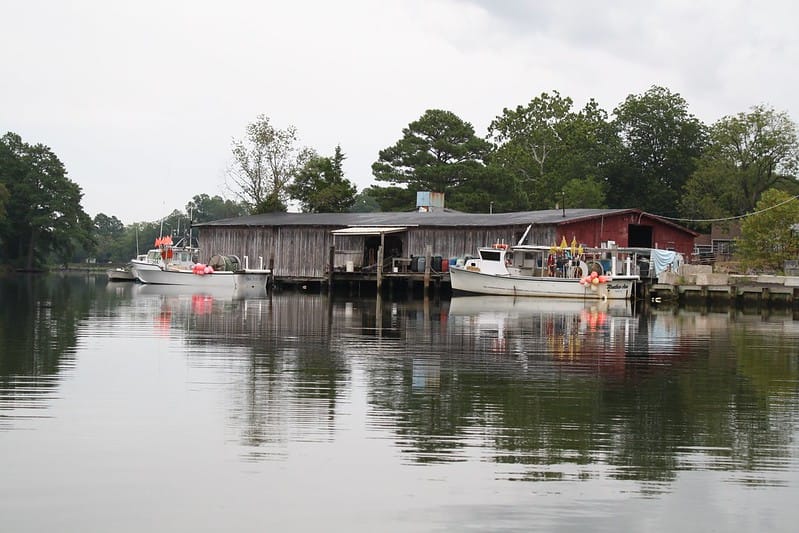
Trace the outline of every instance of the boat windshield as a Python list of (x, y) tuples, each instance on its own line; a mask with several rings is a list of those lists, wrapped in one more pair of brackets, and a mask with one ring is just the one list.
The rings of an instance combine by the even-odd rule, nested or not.
[(485, 250), (481, 250), (480, 253), (481, 259), (484, 261), (493, 261), (497, 262), (501, 261), (501, 251)]
[(175, 251), (174, 256), (173, 263), (189, 264), (193, 262), (191, 252), (187, 251)]

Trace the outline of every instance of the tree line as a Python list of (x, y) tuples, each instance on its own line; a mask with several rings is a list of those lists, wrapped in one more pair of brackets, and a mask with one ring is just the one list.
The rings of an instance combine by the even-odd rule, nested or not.
[[(196, 194), (183, 211), (175, 210), (161, 221), (124, 226), (116, 217), (100, 213), (92, 220), (81, 210), (81, 189), (69, 179), (59, 159), (44, 145), (28, 145), (11, 132), (0, 141), (0, 248), (5, 262), (30, 268), (42, 263), (93, 256), (100, 260), (124, 261), (130, 257), (137, 237), (148, 244), (167, 225), (172, 233), (188, 224), (228, 217), (287, 210), (293, 200), (303, 212), (406, 211), (415, 208), (416, 191), (444, 192), (447, 207), (464, 212), (502, 212), (556, 208), (639, 208), (704, 232), (712, 220), (728, 220), (779, 204), (785, 227), (799, 222), (799, 216), (789, 200), (799, 194), (796, 172), (799, 159), (796, 124), (784, 113), (762, 104), (706, 125), (690, 113), (684, 97), (655, 85), (642, 94), (630, 95), (609, 113), (592, 99), (578, 110), (572, 99), (555, 91), (532, 98), (527, 104), (505, 109), (490, 123), (486, 136), (478, 136), (471, 124), (450, 111), (432, 108), (407, 125), (396, 142), (380, 151), (371, 169), (376, 183), (359, 192), (343, 171), (344, 152), (339, 145), (328, 157), (300, 144), (296, 127), (275, 128), (268, 116), (260, 115), (247, 127), (245, 137), (233, 141), (231, 163), (226, 174), (226, 186), (233, 199)], [(795, 242), (782, 242), (779, 251), (799, 252)]]

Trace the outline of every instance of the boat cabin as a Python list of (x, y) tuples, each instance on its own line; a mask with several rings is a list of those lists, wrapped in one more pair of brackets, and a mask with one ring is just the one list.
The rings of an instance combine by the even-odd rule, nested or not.
[(538, 277), (580, 278), (594, 272), (598, 275), (621, 276), (639, 276), (635, 250), (629, 249), (584, 248), (580, 246), (553, 247), (532, 245), (521, 245), (510, 247), (505, 243), (478, 249), (479, 258), (467, 259), (463, 266), (468, 270), (478, 270), (483, 273), (496, 275)]

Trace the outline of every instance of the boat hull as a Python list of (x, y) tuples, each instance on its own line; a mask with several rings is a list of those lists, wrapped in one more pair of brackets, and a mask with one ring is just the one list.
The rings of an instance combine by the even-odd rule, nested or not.
[(235, 272), (225, 271), (217, 271), (211, 274), (199, 275), (189, 271), (181, 271), (142, 269), (136, 268), (137, 279), (146, 284), (169, 285), (215, 288), (228, 288), (232, 290), (243, 287), (252, 288), (265, 288), (270, 275), (270, 271), (239, 271)]
[(634, 293), (635, 279), (615, 277), (609, 281), (595, 285), (582, 285), (579, 278), (538, 277), (516, 276), (489, 274), (460, 267), (450, 267), (450, 280), (453, 291), (476, 294), (537, 297), (571, 298), (603, 300), (608, 299), (631, 299)]
[(110, 281), (134, 281), (136, 278), (134, 274), (131, 270), (127, 269), (119, 268), (107, 270), (107, 276)]

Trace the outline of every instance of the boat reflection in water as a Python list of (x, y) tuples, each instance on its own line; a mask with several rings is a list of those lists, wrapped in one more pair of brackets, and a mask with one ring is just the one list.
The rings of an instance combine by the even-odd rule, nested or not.
[(139, 284), (134, 287), (133, 294), (143, 295), (182, 296), (200, 295), (215, 299), (224, 300), (236, 300), (256, 298), (266, 298), (268, 294), (267, 287), (263, 286), (241, 285), (234, 288), (229, 287), (180, 285), (169, 285)]
[(627, 343), (631, 340), (638, 327), (630, 302), (625, 300), (587, 301), (583, 300), (548, 298), (519, 298), (496, 296), (465, 296), (452, 298), (449, 310), (450, 327), (462, 328), (464, 336), (471, 334), (484, 349), (493, 352), (508, 352), (522, 359), (539, 358), (574, 361), (584, 358), (594, 358), (598, 354), (602, 354), (602, 361), (611, 361), (609, 355), (617, 354), (623, 357)]

